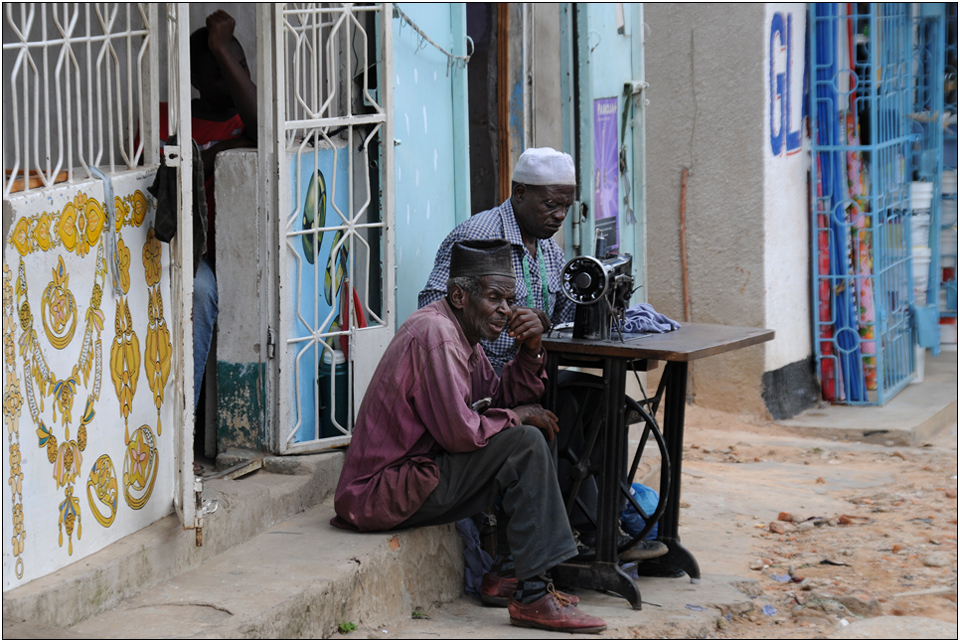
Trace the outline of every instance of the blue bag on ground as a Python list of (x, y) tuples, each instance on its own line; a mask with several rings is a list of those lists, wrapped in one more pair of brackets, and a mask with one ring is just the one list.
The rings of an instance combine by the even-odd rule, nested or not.
[[(632, 483), (631, 494), (637, 501), (645, 513), (649, 515), (655, 511), (659, 502), (659, 494), (653, 489), (639, 483)], [(632, 537), (639, 533), (645, 527), (645, 519), (637, 512), (632, 503), (628, 503), (621, 516), (621, 528)], [(657, 537), (659, 525), (657, 523), (645, 537), (645, 539), (653, 539)]]

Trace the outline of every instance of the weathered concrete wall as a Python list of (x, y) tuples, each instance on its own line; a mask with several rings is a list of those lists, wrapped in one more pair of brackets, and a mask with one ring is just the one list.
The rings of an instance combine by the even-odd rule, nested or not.
[(563, 145), (561, 87), (561, 60), (560, 3), (538, 3), (533, 6), (532, 16), (534, 27), (533, 56), (534, 82), (532, 95), (534, 109), (532, 146), (541, 147), (548, 146), (562, 151)]
[[(764, 107), (764, 5), (741, 5), (646, 4), (645, 21), (648, 28), (645, 52), (649, 99), (647, 131), (648, 276), (649, 300), (658, 311), (682, 321), (684, 302), (679, 235), (681, 169), (689, 169), (686, 199), (686, 231), (691, 321), (744, 326), (765, 326), (764, 253), (764, 145), (766, 141), (762, 115)], [(764, 370), (764, 346), (757, 346), (696, 362), (691, 369), (691, 394), (697, 403), (726, 410), (766, 413), (759, 386)]]
[(258, 219), (257, 210), (259, 187), (257, 182), (258, 160), (256, 148), (221, 152), (216, 158), (217, 246), (217, 273), (220, 313), (217, 325), (217, 419), (218, 451), (233, 447), (259, 449), (264, 422), (263, 405), (265, 401), (264, 340), (261, 336), (262, 306), (267, 304), (260, 286), (267, 266), (257, 250), (261, 245), (260, 237), (266, 233), (266, 223)]

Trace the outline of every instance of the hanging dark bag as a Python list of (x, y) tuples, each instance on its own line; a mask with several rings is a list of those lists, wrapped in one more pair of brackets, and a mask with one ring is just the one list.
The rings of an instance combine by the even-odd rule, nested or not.
[[(169, 243), (177, 233), (177, 193), (178, 187), (176, 166), (167, 165), (165, 153), (161, 158), (161, 163), (156, 175), (154, 182), (148, 190), (157, 200), (156, 214), (154, 228), (156, 238), (162, 242)], [(193, 240), (194, 276), (198, 268), (200, 259), (206, 252), (207, 210), (202, 160), (199, 147), (195, 141), (191, 141), (193, 153)], [(168, 145), (176, 145), (176, 136), (171, 136), (167, 142)]]

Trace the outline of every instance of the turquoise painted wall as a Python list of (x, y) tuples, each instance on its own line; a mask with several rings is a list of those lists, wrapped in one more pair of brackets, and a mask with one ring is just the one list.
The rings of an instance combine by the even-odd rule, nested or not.
[[(589, 205), (589, 216), (582, 229), (583, 253), (592, 255), (595, 224), (598, 215), (618, 215), (619, 252), (634, 255), (634, 276), (641, 289), (634, 297), (633, 304), (646, 299), (644, 259), (645, 245), (645, 222), (641, 157), (636, 153), (638, 144), (642, 149), (636, 99), (625, 95), (624, 83), (643, 80), (641, 21), (642, 14), (639, 5), (624, 2), (622, 26), (618, 22), (615, 3), (585, 3), (578, 5), (578, 37), (580, 41), (580, 136), (581, 199)], [(608, 166), (595, 164), (595, 158), (616, 152), (624, 143), (626, 147), (627, 172), (614, 180)], [(602, 104), (605, 116), (597, 116), (598, 101), (616, 99), (616, 110), (612, 112), (610, 103)], [(606, 186), (598, 203), (598, 181)], [(628, 187), (632, 217), (624, 200)], [(567, 241), (567, 253), (572, 252), (571, 240)]]
[[(393, 43), (395, 167), (395, 225), (398, 326), (417, 308), (417, 294), (426, 284), (438, 246), (456, 224), (469, 216), (469, 183), (465, 181), (469, 152), (466, 136), (465, 71), (448, 67), (448, 57), (424, 40), (396, 14), (393, 20)], [(409, 18), (439, 46), (460, 56), (465, 48), (465, 12), (462, 5), (413, 3), (403, 3), (398, 5)]]

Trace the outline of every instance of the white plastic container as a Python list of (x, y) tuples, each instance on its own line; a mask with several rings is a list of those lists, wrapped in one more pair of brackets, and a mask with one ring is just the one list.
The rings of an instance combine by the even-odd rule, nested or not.
[(929, 248), (929, 234), (930, 222), (929, 205), (926, 214), (918, 214), (916, 209), (911, 219), (911, 240), (913, 248), (921, 247), (925, 247)]
[(910, 183), (910, 207), (914, 216), (923, 215), (929, 216), (933, 197), (933, 183), (924, 181), (916, 181)]
[(941, 202), (941, 224), (947, 226), (956, 225), (958, 221), (958, 203), (956, 197), (944, 198)]
[(914, 246), (912, 258), (913, 268), (914, 297), (916, 302), (925, 302), (929, 276), (929, 270), (932, 252), (929, 247), (924, 247)]
[(956, 195), (958, 186), (957, 181), (958, 176), (956, 170), (945, 170), (942, 175), (941, 184), (941, 193), (944, 195)]

